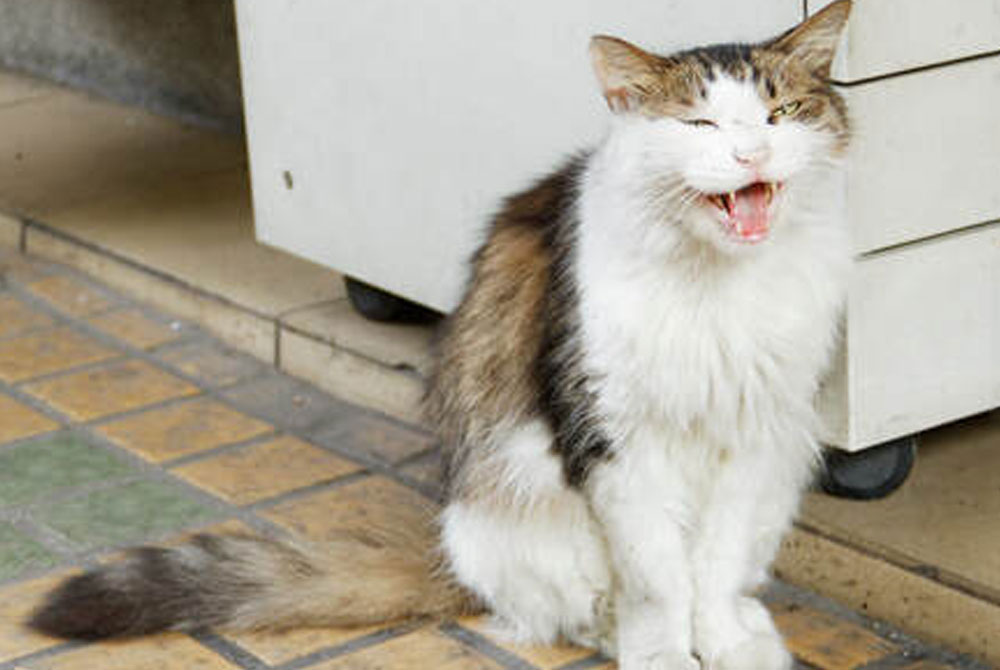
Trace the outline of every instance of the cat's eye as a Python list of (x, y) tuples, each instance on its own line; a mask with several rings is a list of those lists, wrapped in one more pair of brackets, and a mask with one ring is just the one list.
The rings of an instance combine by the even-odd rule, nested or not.
[(801, 101), (793, 101), (782, 105), (773, 110), (772, 111), (767, 120), (769, 124), (773, 124), (777, 122), (777, 119), (794, 114), (801, 106)]
[(682, 122), (690, 126), (706, 128), (716, 128), (718, 127), (716, 123), (710, 120), (706, 119), (682, 119)]

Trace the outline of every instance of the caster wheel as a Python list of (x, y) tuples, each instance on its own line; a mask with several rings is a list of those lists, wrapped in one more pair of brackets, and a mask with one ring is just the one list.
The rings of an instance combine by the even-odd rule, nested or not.
[(857, 452), (829, 451), (825, 460), (825, 468), (821, 478), (822, 489), (828, 494), (849, 499), (867, 500), (883, 498), (897, 489), (907, 478), (915, 459), (917, 440), (916, 436), (907, 436)]
[(370, 320), (384, 322), (426, 323), (437, 319), (439, 315), (434, 311), (415, 303), (350, 277), (345, 277), (345, 283), (349, 300), (356, 311)]

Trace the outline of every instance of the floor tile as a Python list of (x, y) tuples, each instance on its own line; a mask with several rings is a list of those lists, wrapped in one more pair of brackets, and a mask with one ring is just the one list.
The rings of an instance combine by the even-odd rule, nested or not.
[[(43, 545), (11, 524), (4, 522), (0, 522), (0, 581), (15, 577), (26, 571), (51, 567), (58, 563), (59, 559), (58, 555), (48, 549)], [(0, 598), (4, 592), (0, 589)]]
[(775, 622), (785, 638), (787, 646), (797, 658), (824, 670), (851, 670), (875, 661), (898, 651), (895, 646), (859, 625), (815, 609), (793, 605), (778, 605), (772, 609)]
[(375, 322), (360, 315), (351, 305), (348, 299), (344, 298), (294, 312), (284, 317), (282, 321), (289, 327), (308, 335), (356, 352), (393, 367), (406, 367), (423, 372), (428, 370), (434, 326)]
[(421, 629), (387, 642), (360, 650), (311, 667), (317, 670), (413, 670), (415, 659), (419, 659), (420, 667), (438, 670), (498, 670), (502, 667), (496, 662), (433, 629)]
[(163, 349), (156, 353), (157, 357), (167, 364), (206, 385), (215, 387), (228, 386), (260, 374), (265, 367), (249, 356), (220, 346), (214, 343), (202, 341), (183, 344)]
[(27, 247), (30, 253), (67, 264), (117, 286), (132, 298), (164, 310), (178, 317), (197, 323), (205, 330), (215, 335), (227, 344), (269, 363), (273, 362), (275, 353), (275, 325), (274, 321), (210, 295), (192, 289), (167, 276), (136, 267), (127, 261), (81, 246), (76, 242), (34, 228), (27, 231)]
[(6, 71), (1, 71), (0, 76), (0, 106), (6, 106), (40, 98), (60, 91), (56, 86), (32, 77)]
[(343, 420), (335, 421), (310, 433), (318, 443), (349, 451), (368, 454), (383, 462), (394, 463), (428, 450), (436, 444), (436, 440), (431, 434), (409, 428), (387, 419), (363, 412), (356, 412)]
[(57, 274), (62, 270), (56, 270), (54, 265), (47, 261), (35, 257), (31, 257), (17, 252), (0, 255), (0, 280), (22, 284), (28, 284), (53, 274)]
[(40, 651), (64, 642), (35, 632), (22, 624), (42, 601), (47, 593), (67, 575), (57, 574), (29, 581), (10, 584), (0, 588), (0, 662), (6, 661)]
[(94, 339), (66, 328), (53, 329), (8, 340), (0, 341), (0, 381), (16, 382), (117, 356), (118, 352), (103, 345)]
[(109, 313), (90, 319), (89, 323), (105, 333), (138, 349), (146, 350), (151, 349), (175, 340), (183, 335), (182, 330), (150, 319), (137, 310), (125, 310)]
[(197, 175), (239, 165), (246, 160), (242, 138), (196, 128), (138, 109), (126, 107), (63, 89), (57, 94), (27, 103), (0, 109), (0, 125), (18, 130), (0, 135), (0, 184), (4, 185), (1, 203), (12, 210), (47, 220), (52, 214), (109, 194), (161, 183), (164, 179), (184, 175)]
[(340, 629), (335, 628), (315, 629), (298, 629), (282, 632), (251, 632), (226, 634), (225, 637), (270, 665), (280, 665), (324, 649), (339, 646), (350, 641), (378, 631), (381, 627), (371, 627)]
[(106, 481), (132, 473), (135, 471), (107, 450), (87, 443), (74, 434), (60, 434), (52, 437), (39, 439), (0, 451), (0, 506), (11, 507), (46, 499), (56, 493), (95, 482)]
[(213, 493), (234, 504), (244, 505), (270, 498), (295, 489), (330, 480), (361, 470), (360, 466), (291, 436), (283, 436), (261, 443), (245, 446), (239, 449), (175, 468), (173, 472), (192, 483)]
[(0, 296), (0, 338), (10, 337), (31, 330), (45, 327), (53, 324), (54, 320), (51, 316), (30, 307), (10, 294)]
[(343, 415), (352, 407), (337, 401), (309, 386), (288, 377), (276, 374), (270, 374), (226, 391), (224, 395), (237, 406), (290, 429), (302, 430)]
[(411, 370), (394, 368), (356, 353), (290, 330), (283, 330), (279, 341), (280, 349), (279, 353), (280, 367), (283, 372), (307, 381), (335, 397), (358, 406), (368, 407), (410, 423), (419, 423), (421, 419), (421, 402), (424, 392), (424, 380), (419, 374)]
[(99, 313), (112, 308), (116, 303), (108, 294), (95, 289), (74, 278), (64, 275), (54, 275), (31, 283), (28, 288), (33, 294), (43, 299), (60, 310), (72, 316), (85, 316)]
[(429, 491), (439, 493), (443, 490), (444, 478), (443, 461), (441, 451), (435, 451), (399, 467), (399, 471)]
[(9, 441), (57, 429), (59, 424), (27, 406), (4, 394), (0, 393), (0, 443)]
[(85, 421), (141, 407), (173, 398), (194, 395), (200, 392), (196, 387), (143, 361), (130, 360), (29, 384), (23, 387), (25, 391), (44, 400), (56, 408), (78, 420)]
[(370, 477), (328, 490), (281, 503), (258, 514), (267, 518), (307, 538), (317, 541), (324, 541), (348, 533), (354, 533), (393, 527), (399, 524), (414, 525), (428, 522), (431, 517), (431, 504), (416, 492), (384, 477)]
[(1000, 470), (1000, 410), (924, 433), (921, 437), (919, 453), (909, 477), (902, 487), (884, 499), (864, 502), (846, 500), (815, 494), (806, 499), (803, 512), (805, 522), (827, 535), (861, 546), (879, 555), (890, 555), (899, 563), (929, 568), (960, 579), (963, 587), (995, 601), (1000, 598), (1000, 551), (983, 551), (987, 547), (1000, 547), (1000, 488), (997, 484), (997, 474)]
[(201, 397), (163, 407), (152, 409), (101, 425), (95, 429), (113, 442), (152, 462), (161, 462), (224, 445), (246, 440), (273, 430), (270, 425), (241, 413), (209, 398)]
[(463, 618), (458, 622), (462, 627), (476, 632), (489, 640), (494, 644), (510, 652), (541, 670), (554, 670), (570, 663), (593, 657), (597, 654), (594, 650), (564, 644), (551, 646), (535, 645), (520, 645), (509, 642), (493, 630), (488, 616), (477, 616)]
[(134, 542), (169, 531), (204, 522), (219, 514), (219, 512), (194, 500), (184, 491), (166, 482), (145, 480), (97, 491), (61, 504), (40, 510), (35, 515), (36, 519), (58, 531), (84, 547), (119, 545)]
[[(178, 278), (203, 291), (223, 297), (229, 302), (272, 318), (294, 309), (343, 296), (342, 278), (334, 271), (257, 242), (254, 234), (249, 175), (241, 165), (228, 170), (202, 175), (167, 175), (153, 184), (127, 185), (107, 195), (63, 209), (45, 218), (46, 224), (104, 248), (113, 248), (118, 255)], [(193, 161), (200, 151), (200, 147), (188, 147), (187, 158)]]
[(129, 641), (88, 646), (30, 662), (29, 670), (230, 670), (237, 667), (222, 657), (188, 637), (180, 634), (166, 634)]

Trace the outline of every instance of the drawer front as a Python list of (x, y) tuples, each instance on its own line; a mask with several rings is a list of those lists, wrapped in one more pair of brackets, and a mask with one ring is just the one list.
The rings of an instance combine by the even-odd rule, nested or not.
[(845, 88), (856, 130), (850, 161), (848, 208), (857, 252), (865, 252), (1000, 218), (1000, 86), (1000, 56), (998, 56)]
[(1000, 223), (867, 257), (857, 263), (849, 300), (846, 376), (848, 447), (867, 446), (1000, 406)]
[[(849, 82), (978, 55), (1000, 51), (1000, 1), (990, 0), (855, 0), (847, 38), (847, 45), (833, 74), (840, 81)], [(807, 0), (807, 9), (810, 15), (828, 4), (828, 0)]]

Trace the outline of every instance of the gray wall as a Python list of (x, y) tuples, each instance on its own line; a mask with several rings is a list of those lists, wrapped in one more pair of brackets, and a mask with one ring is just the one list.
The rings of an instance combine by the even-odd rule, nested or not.
[(0, 0), (0, 65), (78, 87), (121, 101), (192, 121), (239, 131), (242, 119), (237, 47), (232, 0)]

